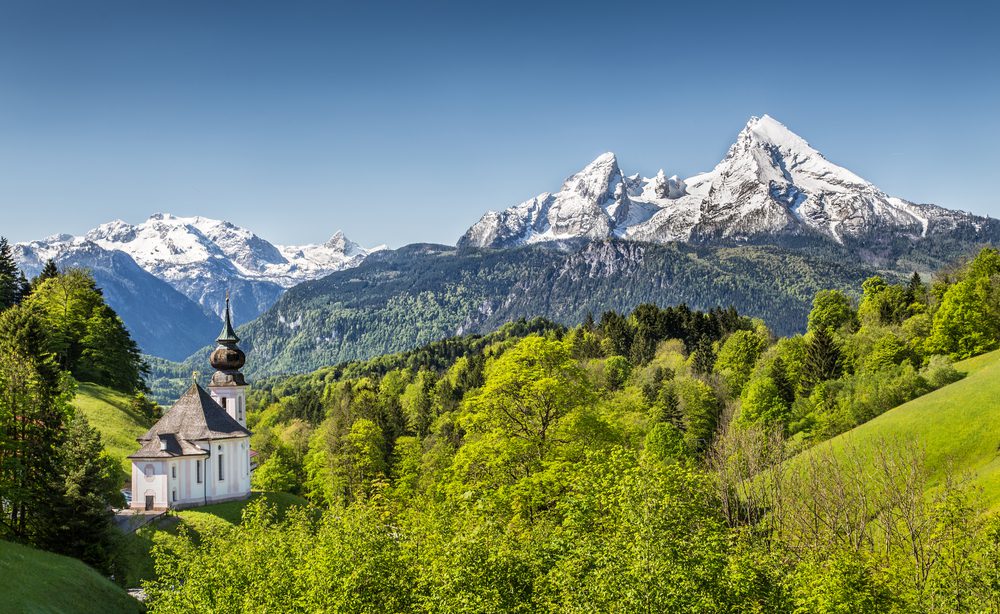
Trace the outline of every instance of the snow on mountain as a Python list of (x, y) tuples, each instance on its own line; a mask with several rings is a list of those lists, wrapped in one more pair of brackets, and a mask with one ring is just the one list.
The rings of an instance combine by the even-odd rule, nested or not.
[(122, 319), (133, 337), (145, 353), (173, 360), (181, 360), (202, 346), (217, 333), (221, 324), (218, 318), (208, 313), (169, 284), (145, 271), (128, 255), (122, 252), (107, 250), (84, 238), (65, 235), (58, 235), (47, 239), (13, 246), (13, 256), (27, 276), (36, 276), (49, 258), (56, 261), (63, 267), (84, 267), (89, 270), (108, 303)]
[(229, 222), (202, 217), (180, 217), (159, 212), (138, 225), (117, 220), (100, 225), (81, 237), (57, 236), (30, 244), (35, 252), (52, 258), (58, 263), (86, 243), (108, 251), (121, 251), (130, 256), (144, 270), (164, 281), (211, 313), (221, 316), (226, 289), (233, 295), (234, 317), (244, 322), (254, 318), (271, 305), (286, 289), (303, 281), (315, 279), (335, 271), (356, 266), (372, 251), (350, 241), (339, 231), (326, 243), (320, 245), (276, 246), (250, 231)]
[(605, 153), (571, 178), (554, 194), (545, 193), (510, 209), (485, 214), (459, 241), (459, 246), (502, 247), (576, 237), (598, 238), (614, 236), (654, 242), (727, 240), (746, 241), (786, 236), (822, 236), (842, 244), (846, 238), (857, 238), (885, 231), (916, 239), (932, 233), (967, 228), (977, 232), (987, 219), (930, 205), (923, 205), (892, 197), (861, 177), (833, 163), (774, 118), (766, 116), (751, 118), (723, 159), (712, 171), (682, 180), (660, 171), (655, 177), (623, 176), (614, 154)]

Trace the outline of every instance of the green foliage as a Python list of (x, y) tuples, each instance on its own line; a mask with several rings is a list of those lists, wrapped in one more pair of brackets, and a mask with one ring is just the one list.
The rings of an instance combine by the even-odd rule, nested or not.
[(739, 396), (747, 382), (757, 362), (767, 345), (768, 340), (757, 331), (741, 330), (730, 335), (722, 345), (718, 353), (714, 366), (714, 370), (721, 375), (730, 388), (734, 396)]
[(28, 541), (38, 538), (48, 527), (44, 515), (51, 503), (50, 486), (58, 480), (60, 469), (58, 450), (65, 441), (65, 427), (71, 413), (69, 400), (72, 396), (72, 383), (60, 372), (50, 354), (45, 351), (48, 344), (41, 321), (35, 311), (27, 306), (17, 306), (0, 313), (0, 537)]
[(605, 362), (605, 375), (606, 383), (609, 389), (614, 390), (621, 388), (627, 381), (632, 370), (632, 365), (625, 357), (618, 355), (612, 355)]
[(149, 368), (121, 320), (106, 304), (92, 277), (83, 270), (71, 269), (37, 284), (27, 302), (42, 317), (46, 330), (47, 350), (53, 354), (61, 368), (70, 372), (78, 379), (104, 385), (126, 392), (133, 392), (145, 389), (143, 377)]
[(766, 376), (752, 380), (748, 386), (743, 391), (741, 407), (741, 420), (747, 423), (769, 426), (786, 424), (789, 415), (790, 405), (784, 396), (781, 389), (771, 377)]
[[(194, 536), (156, 548), (158, 577), (149, 587), (153, 612), (190, 608), (221, 611), (280, 606), (290, 611), (724, 611), (739, 612), (960, 610), (997, 599), (1000, 532), (981, 522), (975, 498), (940, 469), (973, 450), (991, 491), (1000, 492), (991, 468), (997, 441), (987, 414), (996, 404), (983, 374), (973, 390), (947, 357), (928, 353), (926, 341), (950, 287), (973, 275), (966, 270), (928, 292), (918, 278), (905, 286), (876, 278), (866, 282), (857, 325), (846, 294), (817, 297), (809, 333), (773, 341), (766, 329), (734, 313), (641, 305), (630, 314), (610, 312), (574, 328), (525, 322), (491, 334), (446, 340), (404, 353), (259, 383), (251, 400), (251, 420), (262, 462), (254, 484), (305, 493), (321, 510), (279, 518), (253, 505), (238, 527), (209, 523)], [(895, 454), (887, 442), (874, 444), (875, 453), (840, 452), (814, 459), (824, 439), (894, 419), (893, 433), (920, 431), (919, 424), (890, 409), (908, 401), (928, 421), (941, 421), (928, 443), (928, 458)], [(949, 404), (933, 398), (957, 390), (970, 394)]]
[[(510, 322), (541, 316), (563, 325), (577, 325), (589, 314), (613, 310), (623, 315), (643, 304), (668, 305), (686, 304), (701, 311), (738, 304), (746, 315), (762, 318), (773, 331), (786, 335), (801, 329), (815, 292), (826, 287), (849, 291), (875, 270), (842, 253), (819, 253), (815, 247), (792, 249), (765, 246), (703, 247), (678, 244), (661, 245), (612, 240), (576, 243), (559, 250), (537, 245), (508, 250), (473, 250), (424, 245), (410, 246), (369, 259), (356, 269), (336, 273), (291, 289), (263, 316), (238, 331), (255, 358), (247, 367), (247, 376), (256, 381), (275, 374), (306, 372), (330, 365), (409, 350), (454, 334), (493, 331)], [(613, 349), (637, 365), (646, 360), (652, 347), (646, 334), (649, 322), (641, 318), (633, 324), (632, 342)], [(203, 349), (187, 360), (181, 371), (185, 375), (202, 366), (210, 348)], [(706, 328), (683, 340), (690, 350), (702, 334), (718, 337)]]
[(14, 261), (10, 245), (5, 237), (0, 237), (0, 312), (17, 304), (21, 301), (23, 290), (21, 279), (22, 277)]
[(104, 451), (100, 434), (79, 414), (69, 422), (63, 444), (57, 454), (58, 471), (49, 485), (49, 505), (41, 510), (43, 518), (38, 535), (32, 540), (39, 546), (56, 553), (72, 556), (107, 574), (112, 572), (117, 541), (109, 504), (124, 505), (120, 491), (119, 463)]
[(927, 342), (928, 353), (942, 353), (951, 355), (955, 359), (963, 359), (997, 348), (1000, 343), (1000, 251), (993, 249), (984, 249), (970, 264), (961, 280), (948, 287), (934, 316), (931, 335)]
[(857, 327), (858, 316), (849, 297), (845, 293), (838, 290), (822, 290), (817, 292), (813, 301), (811, 310), (808, 316), (808, 330), (815, 330), (820, 328), (837, 330), (843, 328), (852, 329)]
[(825, 381), (838, 378), (843, 370), (841, 350), (837, 342), (827, 329), (819, 328), (811, 332), (805, 348), (805, 355), (802, 367), (802, 377), (800, 381), (803, 390), (808, 392), (818, 384)]

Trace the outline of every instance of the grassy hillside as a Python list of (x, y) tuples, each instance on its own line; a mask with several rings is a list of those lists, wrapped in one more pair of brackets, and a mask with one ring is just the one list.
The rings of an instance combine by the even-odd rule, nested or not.
[(95, 613), (140, 612), (139, 604), (120, 588), (83, 563), (75, 559), (41, 551), (28, 547), (0, 540), (0, 611), (26, 613)]
[(897, 407), (858, 427), (804, 453), (815, 454), (831, 448), (836, 451), (850, 444), (863, 452), (893, 438), (914, 438), (925, 448), (927, 465), (931, 470), (932, 484), (940, 483), (950, 465), (955, 475), (970, 477), (973, 485), (982, 489), (987, 509), (994, 510), (1000, 508), (1000, 384), (1000, 350), (958, 363), (956, 367), (967, 375), (964, 379)]
[(130, 464), (126, 457), (137, 450), (136, 438), (149, 429), (144, 417), (130, 410), (129, 405), (130, 398), (125, 394), (97, 385), (85, 382), (80, 384), (73, 404), (101, 434), (106, 450), (121, 463), (123, 470), (123, 479), (127, 479), (130, 471)]

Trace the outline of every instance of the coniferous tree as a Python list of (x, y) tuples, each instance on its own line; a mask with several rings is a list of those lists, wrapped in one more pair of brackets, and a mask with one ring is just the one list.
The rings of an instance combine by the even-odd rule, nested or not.
[(795, 388), (793, 382), (790, 380), (785, 363), (780, 356), (775, 358), (768, 370), (768, 375), (774, 383), (783, 402), (790, 406), (795, 401)]
[(48, 279), (56, 278), (60, 273), (53, 259), (48, 259), (45, 263), (39, 275), (34, 278), (31, 283), (33, 289), (37, 287)]
[(19, 270), (18, 277), (18, 292), (17, 303), (19, 304), (29, 296), (31, 291), (31, 286), (30, 282), (24, 274), (23, 270)]
[(698, 341), (691, 360), (694, 372), (703, 375), (710, 374), (714, 368), (716, 357), (711, 340), (706, 336), (702, 336)]
[(53, 503), (49, 487), (58, 473), (57, 451), (65, 440), (65, 422), (71, 411), (70, 403), (71, 391), (47, 348), (46, 332), (42, 318), (30, 306), (16, 306), (0, 314), (0, 535), (12, 540), (32, 541), (43, 532), (43, 511)]
[(811, 391), (818, 383), (839, 377), (842, 373), (842, 356), (840, 348), (827, 328), (819, 328), (812, 332), (812, 337), (806, 346), (806, 353), (803, 366), (802, 387), (805, 392)]
[(18, 269), (13, 259), (12, 251), (6, 237), (0, 237), (0, 311), (4, 310), (13, 306), (19, 302), (21, 291), (19, 282), (20, 278)]
[(68, 424), (64, 443), (56, 453), (58, 469), (50, 485), (51, 504), (42, 509), (42, 521), (35, 544), (50, 551), (78, 558), (105, 573), (110, 573), (115, 543), (115, 535), (110, 507), (122, 503), (119, 488), (119, 467), (115, 460), (105, 453), (99, 432), (88, 424), (83, 415), (76, 415)]
[(920, 302), (924, 302), (925, 290), (922, 280), (918, 272), (914, 271), (908, 283), (906, 291), (906, 296), (909, 304), (919, 301)]

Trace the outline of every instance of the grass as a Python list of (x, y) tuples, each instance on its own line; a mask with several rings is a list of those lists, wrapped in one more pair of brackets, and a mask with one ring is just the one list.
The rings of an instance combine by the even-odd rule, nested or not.
[(915, 439), (925, 450), (932, 488), (941, 483), (949, 472), (958, 477), (968, 477), (972, 486), (980, 489), (987, 511), (996, 511), (1000, 506), (1000, 351), (995, 351), (956, 364), (956, 368), (966, 374), (965, 378), (893, 409), (802, 454), (807, 455), (829, 450), (839, 453), (850, 444), (852, 450), (863, 453), (894, 439)]
[(86, 418), (89, 423), (100, 432), (106, 451), (121, 464), (123, 481), (128, 480), (131, 472), (131, 464), (127, 457), (138, 449), (136, 438), (146, 432), (149, 428), (144, 417), (130, 410), (129, 405), (131, 398), (127, 395), (92, 383), (80, 382), (73, 404)]
[(209, 531), (221, 529), (237, 524), (241, 521), (243, 509), (253, 500), (265, 499), (278, 510), (279, 516), (292, 506), (307, 506), (306, 500), (295, 495), (277, 492), (253, 492), (247, 500), (233, 501), (173, 512), (127, 536), (125, 541), (124, 554), (128, 571), (125, 578), (127, 586), (138, 587), (142, 581), (152, 579), (154, 572), (151, 550), (154, 545), (159, 544), (168, 546), (183, 527), (196, 536)]
[(123, 590), (83, 563), (75, 559), (0, 540), (0, 610), (7, 612), (32, 613), (92, 613), (140, 612), (140, 605)]

